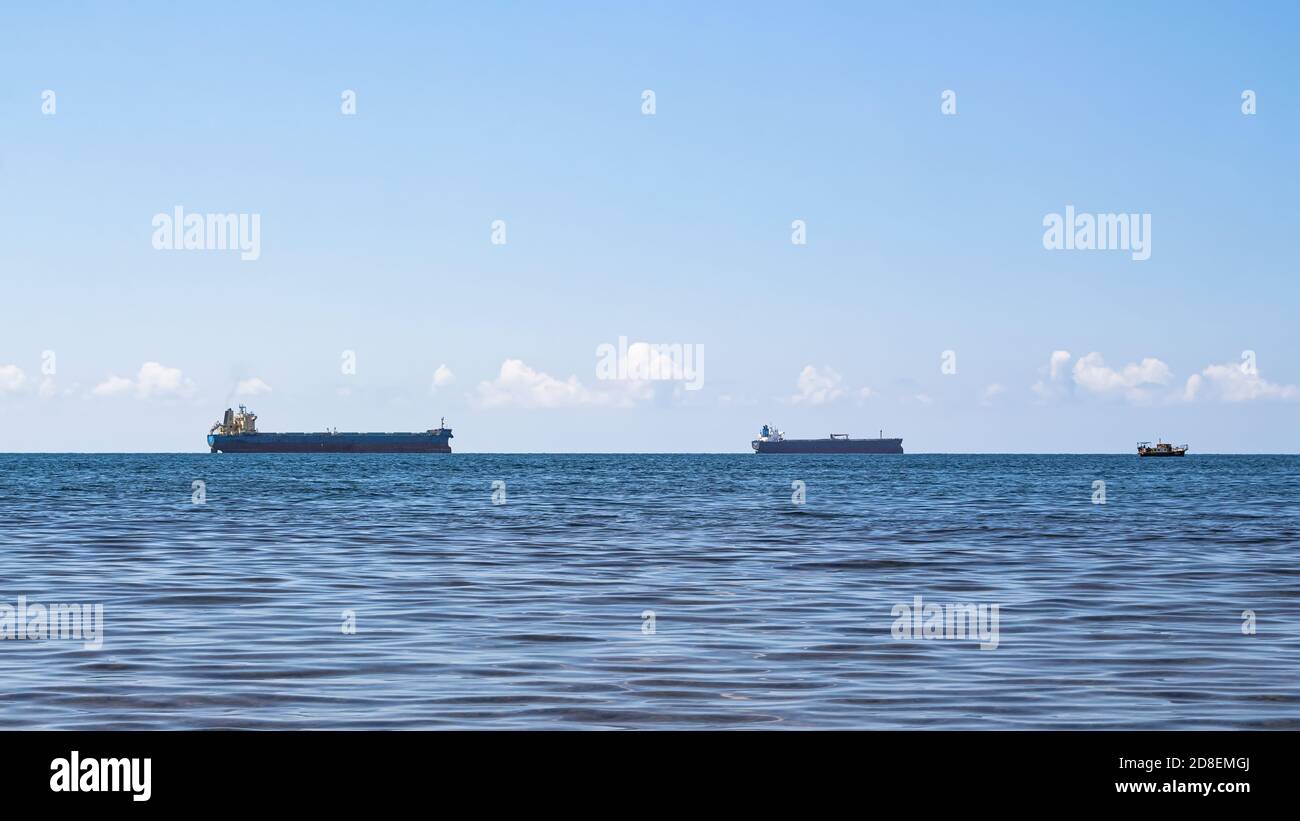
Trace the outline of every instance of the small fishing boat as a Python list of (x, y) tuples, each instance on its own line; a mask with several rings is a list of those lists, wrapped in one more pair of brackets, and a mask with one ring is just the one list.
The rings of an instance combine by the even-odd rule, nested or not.
[(1150, 442), (1139, 442), (1137, 445), (1137, 450), (1139, 457), (1171, 457), (1175, 456), (1180, 457), (1184, 456), (1188, 449), (1188, 445), (1175, 446), (1169, 443), (1157, 441), (1156, 446), (1151, 446)]

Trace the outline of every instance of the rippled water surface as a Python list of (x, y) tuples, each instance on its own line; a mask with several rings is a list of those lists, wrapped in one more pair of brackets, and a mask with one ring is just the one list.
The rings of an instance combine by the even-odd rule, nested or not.
[[(0, 455), (0, 603), (103, 603), (105, 636), (99, 651), (75, 641), (0, 640), (0, 728), (1104, 728), (1300, 728), (1300, 457), (1204, 456), (1157, 460), (1123, 456), (385, 455)], [(929, 603), (999, 605), (998, 647), (984, 650), (972, 639), (894, 639), (892, 608), (918, 597)], [(206, 504), (193, 504), (193, 481), (206, 482)], [(795, 480), (806, 484), (806, 504), (791, 502)], [(1093, 504), (1096, 480), (1105, 481), (1106, 505)], [(505, 504), (492, 504), (496, 480), (505, 481)], [(1255, 635), (1243, 634), (1245, 610), (1255, 613)], [(345, 610), (355, 613), (355, 634), (345, 633)]]

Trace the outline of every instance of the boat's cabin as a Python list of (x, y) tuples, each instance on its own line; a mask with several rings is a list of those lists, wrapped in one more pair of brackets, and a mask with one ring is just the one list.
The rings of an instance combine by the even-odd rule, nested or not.
[(213, 425), (210, 432), (225, 435), (235, 435), (256, 433), (256, 415), (248, 411), (244, 405), (240, 405), (238, 413), (229, 408), (225, 411), (222, 421)]
[(447, 428), (445, 421), (445, 417), (441, 417), (440, 424), (437, 428), (427, 430), (427, 433), (431, 434), (440, 435), (445, 433), (450, 439), (451, 433), (449, 428)]

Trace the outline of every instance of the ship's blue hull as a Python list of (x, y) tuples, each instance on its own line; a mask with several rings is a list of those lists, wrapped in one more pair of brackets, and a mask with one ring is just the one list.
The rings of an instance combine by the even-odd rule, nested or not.
[(431, 432), (405, 433), (273, 433), (259, 432), (234, 435), (213, 434), (206, 437), (212, 453), (451, 453), (448, 441), (452, 436), (450, 429)]
[(751, 444), (756, 453), (811, 454), (903, 454), (902, 438), (855, 439), (827, 438), (825, 439), (786, 439), (774, 441), (754, 440)]

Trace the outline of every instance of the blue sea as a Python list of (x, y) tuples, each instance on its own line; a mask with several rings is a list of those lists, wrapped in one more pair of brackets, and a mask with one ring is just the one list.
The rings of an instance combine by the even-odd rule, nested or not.
[[(730, 455), (0, 455), (0, 600), (14, 625), (37, 604), (102, 604), (102, 647), (68, 637), (0, 639), (0, 728), (151, 729), (226, 728), (715, 728), (1018, 729), (1031, 728), (1300, 728), (1300, 457), (1191, 455), (1180, 459), (1055, 455), (776, 456)], [(917, 606), (997, 615), (996, 642), (950, 632), (942, 615), (932, 632), (904, 613)]]

